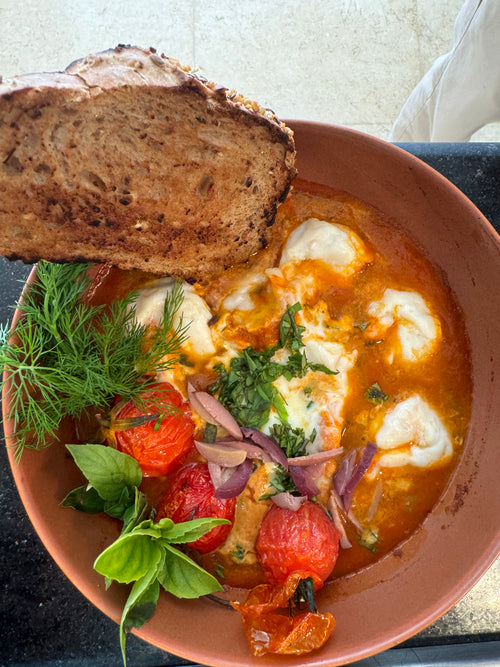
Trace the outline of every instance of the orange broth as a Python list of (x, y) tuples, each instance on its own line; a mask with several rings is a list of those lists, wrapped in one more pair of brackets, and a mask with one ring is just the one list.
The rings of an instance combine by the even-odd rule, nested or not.
[[(389, 398), (420, 390), (448, 421), (455, 453), (448, 462), (423, 469), (408, 465), (400, 468), (386, 468), (378, 476), (384, 478), (376, 515), (379, 539), (373, 552), (359, 543), (354, 525), (347, 523), (346, 529), (353, 548), (341, 550), (333, 575), (337, 577), (353, 572), (373, 562), (393, 549), (416, 530), (431, 510), (442, 493), (460, 455), (470, 416), (471, 394), (471, 377), (467, 338), (463, 318), (443, 277), (394, 222), (350, 195), (308, 183), (298, 183), (292, 195), (278, 211), (285, 222), (285, 228), (292, 229), (309, 217), (320, 217), (351, 227), (375, 253), (374, 260), (355, 276), (352, 286), (332, 286), (323, 296), (327, 301), (331, 313), (337, 316), (350, 314), (363, 325), (364, 307), (375, 298), (381, 287), (390, 286), (396, 289), (413, 290), (422, 295), (441, 320), (442, 339), (438, 352), (415, 364), (406, 366), (403, 372), (389, 372), (384, 357), (384, 345), (364, 341), (358, 348), (360, 354), (350, 376), (351, 390), (344, 406), (345, 428), (341, 441), (345, 451), (358, 448), (366, 439), (366, 424), (374, 410), (363, 396), (366, 389), (377, 381)], [(358, 485), (353, 495), (352, 510), (361, 523), (365, 521), (373, 499), (375, 483), (364, 477)], [(358, 336), (364, 336), (361, 327)]]
[[(349, 391), (343, 407), (344, 425), (341, 442), (346, 454), (353, 449), (360, 450), (368, 439), (368, 427), (379, 406), (368, 401), (365, 395), (367, 388), (378, 382), (389, 402), (397, 402), (413, 392), (421, 393), (445, 420), (453, 446), (452, 456), (427, 468), (420, 468), (410, 465), (394, 468), (383, 468), (374, 477), (367, 474), (356, 487), (352, 502), (352, 511), (363, 527), (377, 534), (374, 545), (361, 541), (354, 525), (347, 521), (346, 530), (353, 547), (342, 549), (332, 577), (340, 577), (365, 567), (393, 549), (416, 530), (433, 507), (443, 491), (460, 455), (470, 415), (471, 383), (468, 344), (462, 315), (444, 278), (394, 222), (351, 195), (313, 184), (297, 181), (287, 201), (279, 208), (276, 224), (283, 226), (285, 240), (293, 229), (312, 216), (352, 228), (373, 254), (373, 259), (350, 279), (340, 277), (332, 283), (331, 274), (312, 267), (320, 284), (320, 296), (327, 304), (332, 319), (350, 316), (356, 325), (350, 339), (358, 351), (358, 358), (349, 375)], [(419, 292), (440, 320), (442, 336), (437, 350), (416, 363), (389, 367), (386, 360), (386, 343), (366, 336), (366, 308), (386, 287)], [(96, 303), (104, 303), (123, 296), (152, 278), (146, 274), (100, 268), (92, 300)], [(215, 552), (201, 558), (202, 564), (217, 575), (223, 566), (225, 582), (231, 585), (250, 587), (263, 580), (259, 565), (243, 567), (236, 560)], [(250, 333), (243, 325), (233, 331), (232, 336), (240, 341), (241, 346), (250, 345), (261, 349), (276, 342), (279, 320), (273, 319)], [(201, 294), (211, 296), (217, 285), (202, 287)], [(163, 480), (154, 480), (156, 490)], [(204, 371), (197, 365), (196, 372)]]

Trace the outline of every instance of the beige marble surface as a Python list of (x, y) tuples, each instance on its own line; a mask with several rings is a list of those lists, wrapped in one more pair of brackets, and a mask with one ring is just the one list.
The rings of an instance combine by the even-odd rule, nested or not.
[[(264, 0), (158, 0), (154, 2), (118, 0), (0, 0), (0, 73), (5, 77), (25, 72), (61, 69), (78, 57), (122, 43), (152, 46), (184, 63), (201, 68), (207, 77), (257, 100), (284, 118), (319, 120), (344, 125), (385, 138), (407, 96), (433, 61), (450, 48), (454, 21), (463, 0)], [(500, 122), (482, 129), (473, 140), (500, 141)]]

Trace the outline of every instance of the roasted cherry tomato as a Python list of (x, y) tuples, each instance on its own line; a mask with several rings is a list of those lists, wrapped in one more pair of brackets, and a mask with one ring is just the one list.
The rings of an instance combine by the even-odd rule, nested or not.
[(340, 534), (324, 510), (314, 502), (306, 500), (296, 512), (273, 505), (264, 517), (256, 544), (261, 564), (268, 579), (272, 583), (283, 584), (290, 575), (299, 573), (303, 578), (312, 577), (315, 591), (321, 586), (332, 571), (337, 559), (339, 550)]
[(188, 545), (200, 552), (205, 553), (212, 551), (225, 541), (231, 529), (235, 511), (236, 499), (217, 499), (214, 494), (214, 490), (207, 464), (203, 463), (192, 463), (184, 466), (176, 473), (172, 483), (165, 495), (157, 507), (157, 520), (168, 516), (176, 523), (187, 521), (196, 518), (204, 518), (208, 517), (228, 519), (232, 523), (215, 527), (207, 533)]
[(147, 408), (146, 413), (142, 412), (130, 401), (114, 416), (114, 420), (132, 419), (147, 414), (164, 413), (160, 417), (145, 424), (122, 430), (113, 431), (118, 449), (128, 454), (137, 460), (145, 476), (154, 477), (163, 476), (173, 470), (183, 456), (193, 447), (195, 426), (191, 414), (191, 410), (188, 403), (184, 401), (182, 396), (170, 383), (155, 383), (146, 389), (140, 398)]
[(301, 655), (321, 647), (327, 641), (335, 626), (335, 619), (329, 612), (323, 613), (309, 611), (290, 614), (282, 613), (285, 608), (289, 608), (289, 601), (293, 596), (301, 582), (301, 574), (290, 574), (283, 584), (263, 584), (251, 589), (244, 603), (232, 602), (232, 606), (241, 613), (245, 632), (253, 653), (258, 656), (268, 653)]

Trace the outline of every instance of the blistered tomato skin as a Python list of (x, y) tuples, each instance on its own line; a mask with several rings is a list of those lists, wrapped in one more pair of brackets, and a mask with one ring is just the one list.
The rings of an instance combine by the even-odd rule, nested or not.
[(319, 589), (332, 571), (336, 562), (339, 550), (340, 534), (324, 510), (317, 503), (307, 500), (296, 512), (273, 505), (263, 519), (256, 545), (259, 558), (265, 573), (271, 583), (283, 584), (291, 574), (300, 573), (303, 578), (312, 577), (315, 590)]
[[(190, 406), (173, 386), (167, 383), (156, 383), (147, 389), (140, 398), (146, 406), (148, 414), (170, 410), (172, 414), (166, 414), (158, 420), (153, 421), (143, 425), (120, 431), (115, 432), (118, 449), (136, 459), (145, 477), (157, 477), (166, 475), (175, 469), (181, 460), (194, 445), (194, 437), (195, 425), (192, 418)], [(128, 419), (144, 414), (130, 401), (116, 414), (116, 419)]]
[(215, 497), (214, 490), (207, 464), (203, 463), (190, 463), (179, 469), (165, 495), (157, 507), (156, 520), (166, 517), (170, 518), (176, 523), (187, 521), (192, 519), (210, 517), (228, 519), (232, 523), (216, 527), (189, 545), (201, 553), (207, 553), (215, 549), (225, 541), (231, 529), (234, 518), (236, 498), (220, 499)]

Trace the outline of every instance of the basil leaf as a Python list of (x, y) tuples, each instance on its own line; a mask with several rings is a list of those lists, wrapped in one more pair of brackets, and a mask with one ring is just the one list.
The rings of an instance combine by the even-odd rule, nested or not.
[(150, 508), (144, 494), (136, 487), (135, 490), (135, 499), (134, 504), (129, 506), (125, 511), (121, 517), (123, 522), (122, 534), (130, 532), (144, 520), (146, 514), (149, 512)]
[(164, 566), (158, 575), (158, 580), (164, 589), (179, 598), (195, 598), (217, 591), (224, 590), (217, 579), (203, 569), (187, 556), (176, 548), (169, 545), (165, 545), (166, 552)]
[(119, 498), (111, 501), (109, 500), (105, 501), (104, 510), (107, 514), (115, 518), (122, 518), (126, 510), (134, 504), (134, 497), (130, 489), (125, 486), (123, 488)]
[(71, 490), (61, 503), (62, 507), (75, 509), (75, 510), (87, 513), (99, 513), (103, 511), (105, 502), (93, 487), (87, 484)]
[(153, 616), (157, 605), (160, 590), (157, 578), (158, 573), (161, 568), (157, 566), (140, 579), (134, 583), (123, 610), (120, 625), (120, 643), (124, 667), (126, 666), (126, 634), (133, 628), (139, 628)]
[(123, 583), (129, 583), (145, 576), (147, 572), (156, 567), (162, 555), (162, 550), (157, 541), (148, 534), (136, 533), (132, 531), (121, 536), (99, 555), (94, 564), (94, 569), (105, 577)]
[(228, 519), (208, 518), (197, 518), (189, 521), (175, 524), (170, 520), (170, 525), (162, 523), (166, 520), (162, 519), (156, 524), (162, 528), (162, 537), (170, 543), (187, 543), (192, 542), (204, 535), (217, 526), (231, 523)]
[(81, 471), (103, 499), (109, 501), (117, 501), (120, 497), (124, 486), (130, 487), (139, 486), (142, 480), (141, 468), (135, 459), (126, 454), (107, 446), (94, 444), (84, 445), (66, 445), (68, 449)]

